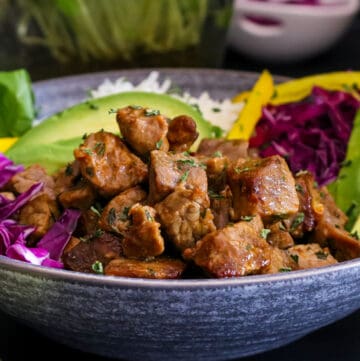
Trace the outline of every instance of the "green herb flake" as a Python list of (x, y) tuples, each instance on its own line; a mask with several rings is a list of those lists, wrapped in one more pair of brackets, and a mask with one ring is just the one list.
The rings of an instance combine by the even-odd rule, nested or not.
[(321, 260), (326, 260), (328, 256), (328, 254), (327, 254), (322, 251), (319, 251), (315, 253), (316, 257)]
[(116, 114), (117, 112), (117, 110), (112, 108), (108, 111), (108, 114)]
[(222, 199), (226, 198), (224, 196), (217, 193), (212, 190), (209, 190), (208, 193), (209, 197), (213, 199)]
[(144, 114), (144, 115), (149, 117), (151, 116), (155, 116), (160, 115), (160, 111), (159, 110), (151, 109), (145, 109)]
[(295, 254), (290, 254), (290, 256), (294, 261), (294, 262), (298, 264), (299, 260), (299, 256)]
[(95, 206), (91, 206), (90, 209), (90, 210), (98, 216), (101, 217), (101, 215), (99, 211)]
[(279, 271), (280, 272), (288, 272), (292, 271), (292, 268), (290, 267), (282, 267), (284, 268), (280, 268)]
[(239, 168), (240, 167), (235, 167), (234, 169), (235, 173), (240, 174), (243, 172), (249, 171), (250, 169), (249, 167)]
[(350, 234), (354, 239), (359, 240), (360, 238), (359, 237), (359, 233), (357, 230), (355, 231)]
[(304, 194), (304, 188), (301, 186), (303, 185), (297, 184), (295, 186), (296, 191), (302, 194)]
[(189, 175), (190, 171), (191, 170), (188, 170), (184, 172), (180, 178), (181, 183), (182, 182), (185, 182), (187, 179)]
[(271, 230), (269, 229), (263, 228), (260, 233), (260, 236), (265, 239), (266, 239), (269, 233), (271, 233)]
[(90, 155), (90, 157), (93, 153), (91, 149), (87, 148), (83, 148), (82, 151), (88, 155)]
[(119, 220), (124, 221), (128, 220), (129, 216), (130, 207), (125, 206), (122, 211), (118, 217)]
[(221, 151), (217, 151), (213, 153), (212, 157), (214, 158), (218, 157), (222, 157), (223, 155)]
[(313, 183), (313, 187), (317, 189), (319, 187), (318, 182), (314, 181)]
[(105, 143), (103, 142), (97, 142), (95, 145), (94, 149), (96, 153), (100, 156), (103, 156), (105, 153)]
[(104, 274), (104, 271), (103, 264), (99, 261), (98, 260), (94, 262), (91, 267), (94, 272), (98, 274)]
[(104, 235), (105, 232), (101, 229), (96, 229), (93, 235), (94, 238), (98, 238)]
[(248, 222), (252, 220), (255, 216), (241, 216), (240, 219), (241, 221), (245, 221)]
[(295, 217), (292, 222), (291, 224), (290, 231), (293, 231), (304, 222), (305, 216), (306, 215), (302, 212), (299, 212)]
[(145, 213), (147, 221), (152, 222), (154, 221), (154, 219), (150, 213), (149, 210), (145, 209)]
[(246, 246), (246, 250), (249, 251), (254, 247), (250, 244), (247, 244)]
[(87, 101), (86, 104), (88, 105), (89, 109), (94, 110), (98, 110), (99, 108), (99, 106), (89, 101)]
[(196, 167), (197, 165), (196, 161), (193, 159), (179, 159), (181, 160), (177, 160), (178, 167), (184, 166), (187, 165), (192, 167)]
[(348, 159), (349, 160), (346, 160), (341, 163), (341, 167), (350, 167), (352, 164), (352, 160)]
[(116, 218), (116, 212), (115, 208), (111, 208), (109, 211), (107, 218), (107, 220), (109, 224), (109, 225), (113, 226), (115, 224)]
[(156, 145), (155, 145), (157, 150), (161, 149), (161, 148), (163, 144), (163, 140), (161, 138), (157, 143), (156, 141)]
[(219, 108), (214, 107), (216, 108), (212, 108), (212, 110), (214, 113), (218, 113), (221, 112), (221, 109)]

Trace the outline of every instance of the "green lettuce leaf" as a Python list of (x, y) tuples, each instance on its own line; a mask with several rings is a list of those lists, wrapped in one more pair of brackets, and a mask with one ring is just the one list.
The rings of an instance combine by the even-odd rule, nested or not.
[(347, 225), (348, 231), (353, 226), (360, 213), (360, 146), (359, 148), (360, 140), (360, 112), (358, 112), (355, 119), (353, 128), (348, 145), (346, 158), (336, 181), (329, 185), (328, 187), (333, 196), (336, 203), (349, 217), (349, 221)]
[(0, 137), (12, 137), (21, 135), (31, 128), (33, 120), (35, 116), (35, 112), (34, 95), (32, 89), (30, 77), (26, 70), (20, 68), (20, 70), (5, 72), (0, 72)]

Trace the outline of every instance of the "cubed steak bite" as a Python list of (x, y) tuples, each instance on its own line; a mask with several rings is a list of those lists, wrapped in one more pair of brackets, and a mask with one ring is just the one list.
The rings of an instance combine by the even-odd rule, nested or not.
[(195, 246), (184, 250), (183, 257), (188, 260), (192, 260), (195, 264), (203, 269), (208, 275), (218, 278), (236, 277), (260, 273), (270, 264), (270, 248), (265, 239), (261, 237), (257, 231), (248, 222), (239, 222), (208, 234), (203, 238), (197, 242)]
[(192, 189), (186, 189), (178, 186), (174, 192), (169, 195), (161, 202), (156, 204), (155, 208), (158, 213), (160, 223), (167, 237), (175, 246), (178, 250), (182, 251), (187, 248), (195, 245), (196, 241), (200, 239), (206, 234), (215, 230), (215, 226), (213, 222), (213, 216), (209, 207), (210, 203), (207, 193), (198, 188)]
[(73, 186), (59, 194), (58, 198), (59, 202), (64, 208), (68, 208), (87, 209), (91, 207), (95, 202), (97, 194), (93, 186), (85, 179), (81, 179)]
[(142, 160), (132, 153), (129, 150), (120, 138), (116, 135), (103, 131), (88, 135), (83, 142), (74, 152), (75, 158), (79, 162), (82, 176), (88, 180), (102, 197), (111, 197), (125, 190), (143, 182), (147, 179), (148, 173), (147, 166)]
[(259, 214), (265, 222), (271, 222), (280, 218), (287, 218), (298, 211), (299, 201), (296, 191), (294, 178), (290, 171), (286, 162), (281, 156), (272, 156), (261, 159), (249, 159), (245, 161), (242, 160), (230, 166), (228, 170), (228, 180), (232, 191), (233, 199), (234, 219), (238, 220), (243, 216), (254, 215)]
[(117, 233), (122, 234), (126, 231), (130, 223), (129, 212), (132, 206), (137, 203), (142, 202), (146, 199), (147, 193), (139, 186), (135, 186), (124, 191), (119, 194), (110, 200), (101, 213), (101, 217), (99, 222), (99, 226), (104, 230)]
[(170, 146), (166, 137), (168, 130), (168, 123), (166, 117), (160, 114), (161, 113), (157, 110), (134, 105), (117, 110), (116, 119), (122, 135), (127, 144), (140, 156), (146, 156), (151, 150), (160, 149), (167, 152)]
[(187, 188), (191, 189), (198, 188), (204, 192), (207, 192), (207, 177), (204, 165), (195, 158), (186, 153), (180, 153), (174, 154), (161, 151), (152, 151), (150, 157), (149, 184), (149, 203), (154, 204), (162, 200), (173, 191), (181, 183)]
[(125, 232), (123, 242), (122, 241), (124, 255), (129, 258), (145, 259), (148, 258), (158, 256), (164, 252), (165, 248), (164, 240), (160, 232), (160, 225), (156, 220), (156, 213), (155, 209), (149, 206), (144, 206), (137, 203), (131, 207), (128, 216), (130, 220), (130, 224)]

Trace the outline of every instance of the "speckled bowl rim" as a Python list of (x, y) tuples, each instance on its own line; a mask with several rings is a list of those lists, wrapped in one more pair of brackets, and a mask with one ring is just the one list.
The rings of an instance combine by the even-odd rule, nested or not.
[[(121, 277), (90, 274), (29, 264), (22, 261), (14, 260), (0, 254), (0, 267), (8, 271), (12, 271), (36, 277), (64, 281), (111, 287), (126, 288), (139, 288), (150, 289), (154, 288), (179, 289), (184, 289), (221, 288), (249, 286), (262, 283), (291, 282), (299, 279), (310, 278), (354, 269), (358, 268), (360, 273), (360, 258), (342, 262), (328, 266), (273, 274), (247, 276), (222, 279), (189, 279), (167, 280)], [(127, 73), (138, 74), (144, 74), (154, 71), (169, 73), (201, 73), (206, 74), (213, 73), (252, 78), (259, 76), (258, 72), (245, 72), (241, 71), (203, 68), (143, 68), (141, 69), (134, 69), (112, 70), (94, 73), (87, 73), (43, 80), (34, 83), (34, 88), (40, 87), (44, 85), (70, 80), (77, 81), (85, 77), (96, 75), (105, 77), (117, 76), (121, 76)], [(276, 82), (288, 80), (290, 78), (283, 76), (274, 76)]]

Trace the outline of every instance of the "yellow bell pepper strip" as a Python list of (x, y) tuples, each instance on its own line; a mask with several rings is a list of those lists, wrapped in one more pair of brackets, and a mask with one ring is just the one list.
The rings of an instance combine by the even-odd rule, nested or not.
[(266, 70), (264, 70), (250, 92), (245, 105), (231, 129), (227, 135), (227, 139), (249, 139), (252, 134), (257, 123), (261, 116), (263, 106), (269, 103), (270, 100), (274, 93), (274, 83), (271, 74)]
[(299, 101), (309, 95), (314, 86), (319, 86), (325, 88), (326, 90), (341, 91), (339, 90), (350, 92), (359, 98), (358, 90), (360, 89), (360, 71), (346, 71), (344, 72), (336, 72), (320, 74), (296, 79), (280, 84), (276, 86), (274, 95), (270, 102), (271, 104), (276, 105)]
[(13, 137), (8, 137), (4, 138), (0, 138), (0, 152), (3, 153), (9, 149), (18, 139), (19, 138)]

